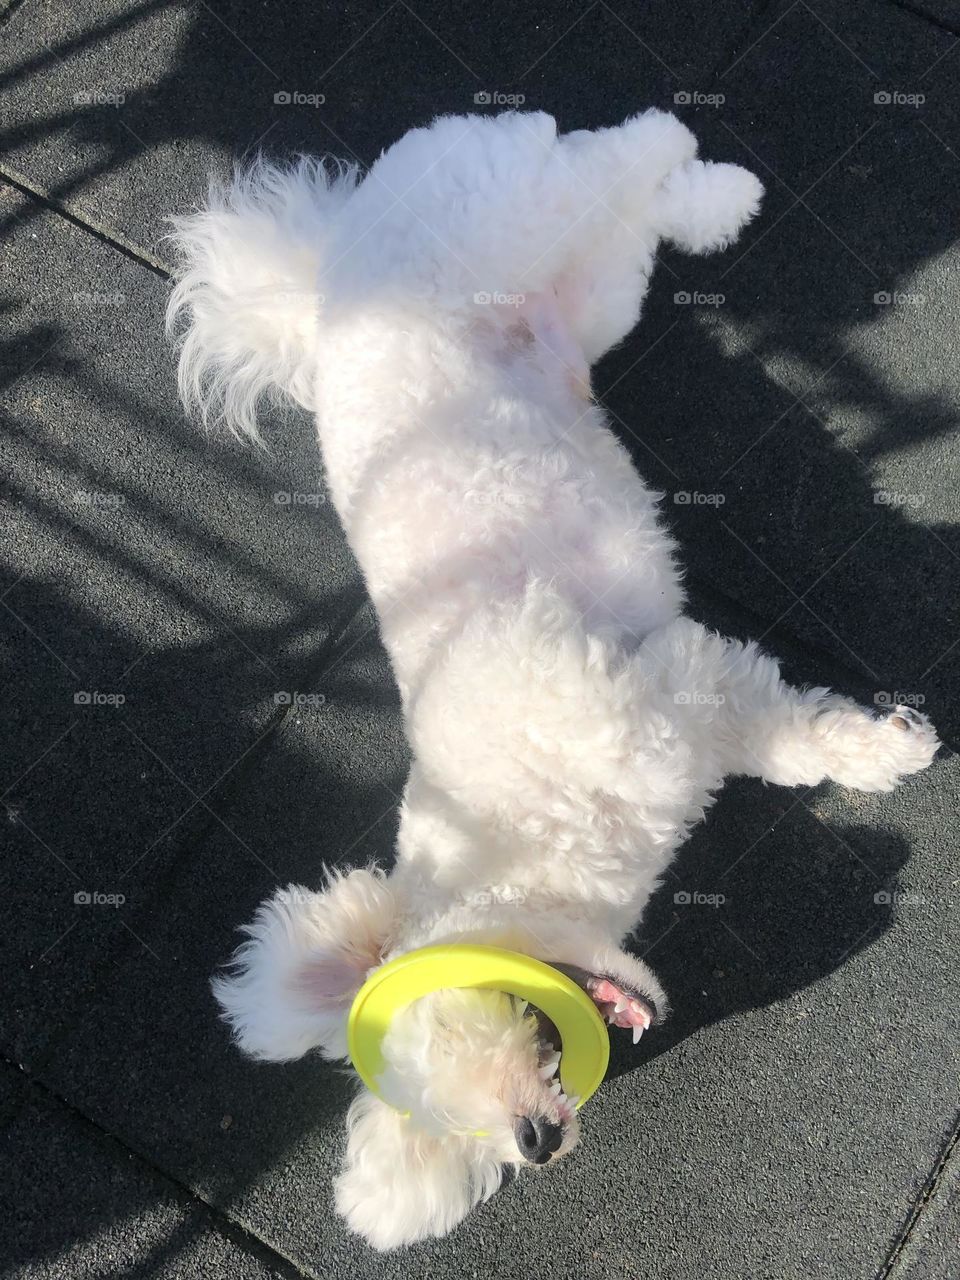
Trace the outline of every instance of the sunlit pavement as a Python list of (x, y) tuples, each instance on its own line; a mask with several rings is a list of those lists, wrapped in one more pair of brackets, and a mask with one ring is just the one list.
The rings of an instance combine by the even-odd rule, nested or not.
[(3, 455), (0, 651), (6, 664), (1, 921), (5, 950), (0, 1100), (5, 1276), (473, 1276), (954, 1280), (959, 1273), (958, 1127), (958, 769), (951, 749), (893, 796), (867, 797), (830, 786), (795, 793), (744, 780), (729, 787), (664, 884), (636, 941), (671, 993), (674, 1017), (638, 1045), (615, 1043), (610, 1078), (585, 1110), (583, 1147), (561, 1167), (514, 1181), (450, 1237), (395, 1256), (369, 1253), (332, 1214), (329, 1185), (342, 1154), (349, 1079), (319, 1061), (256, 1067), (231, 1049), (206, 984), (256, 903), (281, 882), (317, 883), (321, 859), (349, 866), (389, 857), (407, 761), (395, 692), (360, 581), (327, 500), (309, 420), (275, 422), (269, 456), (206, 439), (182, 417), (161, 325), (169, 278), (164, 218), (201, 200), (208, 177), (248, 150), (330, 152), (368, 162), (403, 131), (441, 112), (547, 109), (564, 129), (608, 125), (649, 104), (675, 110), (698, 132), (704, 155), (752, 167), (768, 188), (763, 213), (734, 248), (709, 260), (663, 253), (641, 326), (596, 372), (595, 388), (679, 534), (695, 616), (781, 653), (792, 680), (829, 685), (878, 705), (905, 700), (929, 713), (949, 745), (960, 729), (960, 433), (960, 224), (960, 6), (950, 0), (664, 0), (516, 5), (253, 3), (0, 0)]

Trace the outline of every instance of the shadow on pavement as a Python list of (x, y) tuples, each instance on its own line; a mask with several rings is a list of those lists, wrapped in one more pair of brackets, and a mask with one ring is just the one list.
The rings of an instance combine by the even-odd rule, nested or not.
[[(68, 542), (112, 588), (86, 609), (50, 579), (3, 578), (22, 625), (37, 636), (68, 638), (67, 667), (36, 647), (21, 661), (24, 634), (13, 621), (3, 643), (18, 699), (6, 805), (17, 866), (37, 865), (34, 899), (10, 930), (53, 943), (10, 997), (55, 1024), (36, 1061), (63, 1097), (205, 1197), (251, 1221), (259, 1177), (296, 1161), (324, 1194), (337, 1160), (349, 1082), (319, 1061), (253, 1069), (229, 1048), (206, 985), (211, 970), (233, 949), (235, 927), (278, 882), (317, 883), (320, 857), (350, 865), (389, 858), (405, 758), (394, 688), (373, 630), (346, 631), (340, 650), (310, 639), (319, 617), (334, 638), (357, 611), (356, 584), (327, 593), (318, 563), (315, 593), (183, 512), (176, 519), (136, 479), (97, 471), (80, 423), (69, 441), (41, 445), (16, 421), (5, 428), (25, 471), (8, 473), (9, 497), (52, 539)], [(927, 270), (932, 287), (955, 238), (946, 219), (898, 213), (897, 190), (935, 209), (946, 207), (938, 147), (913, 120), (871, 118), (868, 76), (856, 101), (827, 38), (801, 27), (800, 43), (769, 40), (744, 67), (727, 117), (687, 113), (708, 154), (756, 167), (771, 188), (766, 208), (740, 249), (708, 263), (665, 255), (641, 330), (599, 369), (596, 385), (643, 474), (662, 487), (692, 573), (851, 668), (879, 695), (893, 687), (921, 696), (943, 732), (957, 734), (957, 665), (946, 657), (957, 630), (960, 543), (938, 456), (957, 428), (956, 396), (925, 369), (926, 333), (872, 300), (877, 292), (912, 294)], [(476, 90), (497, 84), (556, 114), (563, 129), (612, 123), (647, 103), (670, 107), (679, 79), (610, 31), (585, 22), (525, 79), (505, 83), (500, 40), (483, 24), (466, 70), (425, 27), (389, 6), (355, 5), (347, 17), (318, 5), (237, 5), (228, 23), (251, 57), (198, 8), (171, 63), (124, 107), (74, 106), (9, 130), (6, 146), (42, 143), (66, 126), (99, 159), (49, 192), (55, 201), (91, 192), (98, 180), (162, 149), (239, 154), (253, 146), (355, 154), (367, 164), (402, 131), (442, 111), (471, 111)], [(890, 929), (907, 844), (881, 827), (825, 827), (788, 793), (744, 780), (733, 785), (687, 846), (650, 909), (639, 942), (673, 998), (674, 1016), (635, 1051), (615, 1043), (612, 1074), (627, 1073), (713, 1022), (808, 990)], [(35, 479), (51, 470), (124, 496), (125, 518), (164, 526), (171, 554), (165, 564), (142, 560), (115, 526), (100, 540)], [(153, 593), (185, 615), (210, 616), (201, 584), (221, 577), (251, 606), (145, 655), (139, 632), (125, 627), (130, 598)], [(208, 488), (277, 484), (276, 474), (168, 424), (167, 484), (176, 491), (180, 466), (208, 471)], [(71, 700), (87, 670), (133, 672), (125, 723), (81, 720), (56, 751), (21, 778), (40, 745), (73, 718)], [(12, 72), (13, 84), (135, 33), (164, 6), (153, 0), (68, 40)], [(133, 844), (139, 855), (127, 914), (75, 923), (72, 889), (122, 884)], [(145, 420), (151, 402), (103, 383), (80, 362), (52, 356), (44, 366)], [(803, 191), (851, 145), (850, 155), (817, 190), (818, 210), (799, 226), (789, 191), (749, 153), (756, 147)], [(21, 369), (57, 343), (52, 324), (18, 337), (11, 355)], [(714, 313), (671, 300), (691, 283), (726, 297)], [(269, 700), (281, 689), (322, 693), (324, 705), (283, 711)], [(304, 110), (273, 102), (286, 89), (328, 94), (324, 106)], [(164, 174), (144, 197), (172, 213), (181, 193)], [(92, 1237), (115, 1220), (92, 1205), (77, 1230)], [(68, 853), (74, 877), (42, 861), (38, 842)], [(168, 765), (203, 799), (165, 833), (162, 826), (190, 803)], [(889, 376), (898, 351), (917, 372), (914, 381)], [(283, 603), (275, 618), (257, 619), (261, 592)], [(143, 1266), (160, 1266), (182, 1247), (175, 1236)], [(682, 13), (661, 37), (684, 48)], [(427, 25), (446, 34), (450, 14), (438, 6)], [(677, 494), (723, 495), (721, 504), (677, 501)], [(602, 91), (582, 71), (602, 58)], [(907, 53), (892, 53), (896, 73), (909, 74)], [(48, 822), (36, 835), (23, 824), (40, 812)], [(243, 746), (245, 764), (217, 777)], [(771, 84), (780, 97), (755, 116)], [(329, 1220), (289, 1228), (330, 1232)], [(547, 19), (514, 11), (518, 25)], [(126, 745), (102, 749), (105, 732)]]

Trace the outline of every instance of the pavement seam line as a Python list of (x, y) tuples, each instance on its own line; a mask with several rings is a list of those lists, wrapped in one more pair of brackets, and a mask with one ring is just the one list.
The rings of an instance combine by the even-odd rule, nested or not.
[(167, 281), (172, 280), (172, 272), (169, 266), (147, 250), (126, 239), (121, 233), (81, 216), (34, 184), (25, 176), (0, 162), (0, 179), (22, 194), (32, 199), (78, 228)]
[(877, 1274), (876, 1280), (888, 1280), (898, 1266), (902, 1254), (919, 1224), (927, 1206), (937, 1193), (951, 1159), (960, 1139), (960, 1115), (958, 1115), (951, 1135), (946, 1142), (911, 1210), (906, 1222), (894, 1244), (883, 1266)]
[(19, 1118), (29, 1104), (29, 1091), (32, 1080), (25, 1068), (2, 1052), (0, 1056), (0, 1071), (15, 1078), (18, 1084), (23, 1084), (23, 1091), (17, 1093), (10, 1103), (0, 1107), (0, 1140)]
[[(291, 1257), (257, 1235), (253, 1230), (208, 1199), (198, 1188), (182, 1180), (147, 1155), (86, 1113), (44, 1081), (24, 1072), (30, 1088), (51, 1099), (71, 1115), (84, 1127), (90, 1127), (103, 1139), (117, 1148), (174, 1190), (175, 1198), (210, 1214), (219, 1233), (260, 1260), (282, 1270), (285, 1274), (308, 1280), (322, 1280), (313, 1270), (306, 1270)], [(17, 1070), (22, 1070), (5, 1055), (0, 1055), (0, 1061)]]
[(956, 25), (931, 12), (912, 0), (887, 0), (893, 7), (927, 22), (931, 25), (960, 38), (960, 24)]

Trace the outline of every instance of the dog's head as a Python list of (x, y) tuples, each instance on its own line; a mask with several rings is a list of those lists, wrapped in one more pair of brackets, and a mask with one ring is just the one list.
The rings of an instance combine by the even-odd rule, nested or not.
[[(382, 1045), (386, 1067), (380, 1083), (386, 1103), (363, 1088), (350, 1108), (347, 1160), (336, 1187), (337, 1207), (352, 1227), (381, 1249), (448, 1232), (475, 1204), (498, 1188), (504, 1165), (546, 1166), (571, 1151), (580, 1139), (575, 1102), (563, 1093), (558, 1073), (562, 1046), (556, 1027), (543, 1012), (504, 992), (449, 988), (417, 1000), (394, 1018)], [(322, 894), (291, 886), (260, 907), (229, 974), (214, 979), (214, 991), (242, 1049), (255, 1057), (277, 1061), (296, 1058), (316, 1047), (328, 1058), (347, 1058), (347, 1018), (356, 992), (389, 951), (398, 954), (399, 911), (391, 884), (377, 871), (360, 870), (333, 876)], [(582, 947), (570, 961), (539, 954), (581, 985), (610, 1024), (633, 1029), (634, 1040), (665, 1012), (665, 998), (654, 976), (642, 962), (617, 949), (602, 946), (586, 955)]]

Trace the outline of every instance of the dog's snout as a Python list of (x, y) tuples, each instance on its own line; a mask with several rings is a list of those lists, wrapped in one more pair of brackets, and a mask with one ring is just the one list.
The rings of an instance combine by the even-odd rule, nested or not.
[(563, 1131), (561, 1126), (542, 1117), (530, 1117), (522, 1116), (517, 1119), (514, 1129), (515, 1137), (520, 1152), (524, 1159), (535, 1164), (545, 1164), (560, 1147), (563, 1137)]

